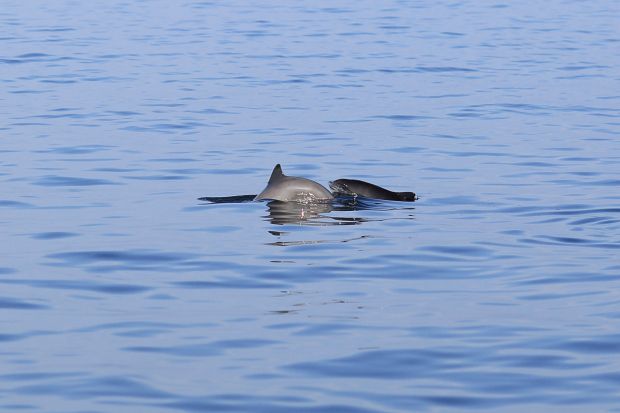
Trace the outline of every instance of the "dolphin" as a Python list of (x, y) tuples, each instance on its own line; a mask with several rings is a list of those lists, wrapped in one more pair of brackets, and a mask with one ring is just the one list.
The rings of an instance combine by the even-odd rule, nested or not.
[(374, 199), (390, 200), (412, 202), (419, 198), (412, 192), (394, 192), (364, 181), (351, 179), (338, 179), (329, 183), (332, 192), (316, 182), (305, 178), (288, 176), (284, 175), (280, 164), (276, 164), (267, 185), (259, 195), (243, 195), (220, 197), (202, 197), (197, 199), (214, 203), (234, 203), (267, 200), (286, 202), (290, 201), (307, 204), (314, 203), (328, 203), (338, 197), (342, 202), (342, 197), (362, 197)]
[(355, 197), (360, 196), (368, 198), (401, 201), (407, 201), (411, 202), (417, 199), (416, 194), (412, 192), (394, 192), (370, 183), (364, 181), (351, 179), (337, 179), (337, 180), (330, 182), (329, 185), (335, 196), (342, 195), (353, 196)]
[(288, 176), (284, 175), (279, 163), (274, 168), (267, 185), (264, 190), (254, 197), (254, 201), (263, 200), (292, 201), (305, 203), (328, 202), (335, 198), (330, 191), (318, 183), (305, 178)]

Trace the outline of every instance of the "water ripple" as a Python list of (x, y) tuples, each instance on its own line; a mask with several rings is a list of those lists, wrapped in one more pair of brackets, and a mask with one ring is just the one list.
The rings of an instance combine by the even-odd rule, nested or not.
[(273, 345), (278, 343), (277, 341), (260, 339), (241, 339), (237, 340), (227, 340), (198, 344), (170, 346), (171, 347), (145, 346), (137, 346), (123, 348), (127, 351), (149, 353), (153, 353), (171, 355), (179, 357), (212, 357), (221, 355), (228, 351), (242, 349), (251, 349)]
[[(16, 279), (0, 279), (0, 284), (24, 285), (36, 288), (43, 288), (65, 290), (69, 291), (74, 290), (89, 291), (108, 294), (133, 294), (140, 293), (151, 290), (152, 288), (139, 285), (135, 285), (122, 283), (110, 283), (81, 280), (77, 281), (73, 280), (53, 280), (31, 279), (22, 280)], [(20, 304), (18, 305), (28, 305), (24, 308), (29, 308), (30, 304)], [(32, 308), (39, 308), (37, 305)]]
[(75, 186), (79, 187), (86, 186), (114, 185), (118, 185), (118, 183), (109, 180), (93, 178), (72, 177), (62, 176), (46, 176), (36, 180), (34, 183), (35, 185), (55, 187), (58, 186), (66, 186), (71, 187)]

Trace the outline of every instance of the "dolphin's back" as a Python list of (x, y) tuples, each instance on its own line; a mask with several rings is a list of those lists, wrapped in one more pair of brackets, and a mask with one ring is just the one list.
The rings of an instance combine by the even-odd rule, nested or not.
[(255, 197), (255, 200), (271, 200), (304, 202), (308, 203), (315, 202), (319, 202), (333, 199), (333, 195), (326, 188), (314, 181), (304, 178), (287, 176), (283, 174), (280, 164), (275, 166), (267, 185), (264, 190)]

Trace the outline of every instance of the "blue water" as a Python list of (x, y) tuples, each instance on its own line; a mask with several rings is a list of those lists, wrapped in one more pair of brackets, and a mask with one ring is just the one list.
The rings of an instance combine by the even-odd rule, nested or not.
[[(91, 412), (336, 412), (361, 413), (431, 411), (571, 412), (620, 411), (620, 54), (619, 3), (615, 1), (438, 2), (434, 1), (236, 2), (173, 1), (45, 2), (3, 0), (0, 13), (0, 411)], [(274, 207), (265, 203), (210, 204), (197, 197), (257, 194), (278, 162), (287, 174), (326, 182), (339, 178), (363, 179), (397, 191), (415, 191), (421, 199), (414, 203), (370, 201), (355, 205)]]

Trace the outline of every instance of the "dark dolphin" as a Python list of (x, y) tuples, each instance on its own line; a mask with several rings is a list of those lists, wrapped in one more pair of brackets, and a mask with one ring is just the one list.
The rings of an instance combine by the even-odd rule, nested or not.
[(388, 200), (414, 202), (417, 198), (414, 192), (394, 192), (370, 183), (364, 181), (351, 179), (337, 179), (329, 184), (335, 196), (341, 195), (352, 196), (356, 197), (360, 196), (368, 198)]

